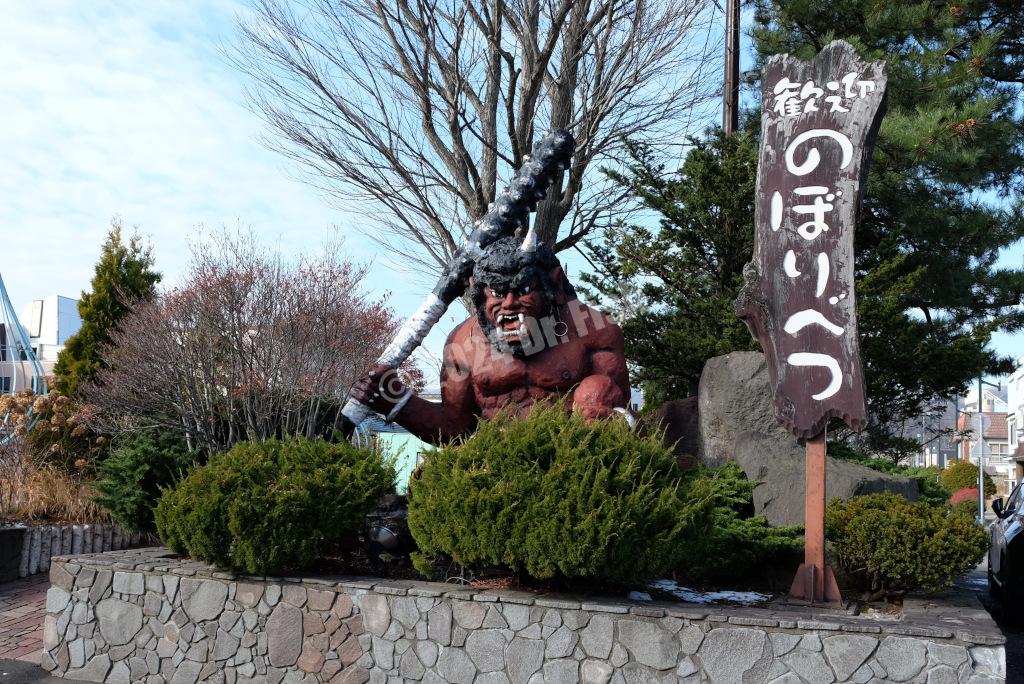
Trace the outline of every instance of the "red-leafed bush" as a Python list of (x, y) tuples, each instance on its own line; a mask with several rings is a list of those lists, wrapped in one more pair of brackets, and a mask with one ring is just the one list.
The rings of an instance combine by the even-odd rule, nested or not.
[(977, 486), (973, 488), (962, 488), (953, 493), (949, 500), (949, 505), (954, 506), (965, 501), (971, 501), (976, 503), (978, 499), (978, 491)]
[[(210, 454), (226, 450), (239, 441), (300, 436), (308, 438), (330, 436), (341, 423), (340, 411), (352, 383), (378, 356), (396, 331), (397, 322), (385, 299), (371, 299), (361, 288), (367, 270), (346, 260), (336, 246), (328, 247), (322, 255), (287, 263), (276, 253), (257, 247), (252, 235), (222, 235), (194, 249), (191, 265), (178, 287), (134, 306), (105, 350), (97, 382), (84, 387), (85, 398), (99, 407), (98, 429), (120, 433), (125, 423), (182, 433), (191, 448)], [(422, 381), (416, 370), (404, 369), (406, 384), (416, 387)]]

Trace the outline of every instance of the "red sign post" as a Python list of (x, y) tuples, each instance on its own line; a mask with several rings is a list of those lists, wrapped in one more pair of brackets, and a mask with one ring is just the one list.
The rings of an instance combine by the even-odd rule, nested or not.
[(762, 71), (762, 124), (758, 172), (754, 257), (744, 270), (745, 283), (735, 307), (765, 351), (772, 388), (775, 415), (784, 426), (806, 442), (807, 464), (805, 495), (805, 561), (794, 580), (791, 596), (811, 602), (840, 602), (839, 590), (824, 558), (825, 430), (830, 419), (839, 418), (858, 431), (866, 423), (866, 406), (858, 337), (854, 288), (854, 231), (872, 147), (884, 111), (886, 82), (885, 62), (862, 62), (850, 44), (834, 40), (809, 63), (784, 55), (774, 56)]

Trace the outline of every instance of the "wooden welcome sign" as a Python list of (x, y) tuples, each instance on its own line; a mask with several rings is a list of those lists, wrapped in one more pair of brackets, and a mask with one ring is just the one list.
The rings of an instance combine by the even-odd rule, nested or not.
[(765, 351), (776, 417), (790, 432), (806, 441), (807, 457), (805, 492), (805, 561), (798, 571), (789, 595), (810, 602), (841, 603), (839, 589), (824, 557), (825, 459), (825, 430), (830, 419), (841, 418), (854, 430), (863, 429), (867, 416), (854, 293), (854, 231), (871, 152), (884, 109), (886, 86), (885, 62), (863, 62), (849, 43), (836, 41), (829, 44), (809, 63), (782, 54), (772, 58), (762, 72), (762, 123), (758, 169), (753, 260), (744, 268), (744, 285), (734, 306)]
[(871, 151), (884, 108), (886, 81), (885, 62), (862, 62), (850, 44), (836, 40), (823, 49), (810, 64), (785, 55), (773, 56), (762, 73), (762, 125), (757, 182), (756, 227), (753, 261), (744, 269), (745, 283), (735, 308), (765, 352), (772, 384), (776, 418), (798, 437), (809, 438), (820, 435), (831, 418), (841, 418), (858, 431), (866, 422), (866, 403), (857, 329), (854, 289), (854, 229)]

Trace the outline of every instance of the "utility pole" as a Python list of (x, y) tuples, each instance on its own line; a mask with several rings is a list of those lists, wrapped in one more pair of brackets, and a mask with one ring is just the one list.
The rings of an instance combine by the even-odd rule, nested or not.
[(982, 372), (978, 374), (978, 382), (978, 453), (977, 463), (978, 469), (978, 498), (979, 524), (984, 525), (984, 501), (985, 497), (984, 490), (985, 445), (984, 434), (986, 428), (983, 407), (983, 384), (1001, 390), (1001, 382), (996, 384), (983, 380)]
[(725, 64), (724, 92), (723, 97), (723, 127), (725, 135), (729, 136), (738, 129), (739, 101), (739, 68), (740, 46), (740, 0), (726, 0)]
[(983, 389), (983, 381), (982, 376), (979, 372), (978, 385), (979, 428), (978, 442), (978, 463), (977, 463), (979, 474), (978, 484), (979, 524), (984, 525), (984, 452), (985, 448), (984, 433), (984, 424), (983, 401), (982, 397)]

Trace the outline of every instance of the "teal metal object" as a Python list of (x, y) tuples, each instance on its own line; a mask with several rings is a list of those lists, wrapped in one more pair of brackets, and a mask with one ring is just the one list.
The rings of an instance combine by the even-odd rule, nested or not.
[[(2, 278), (0, 276), (0, 393), (13, 395), (24, 389), (30, 389), (37, 394), (46, 394), (47, 388), (43, 367), (32, 348), (29, 333), (21, 324), (12, 305)], [(14, 438), (13, 430), (9, 426), (9, 414), (0, 414), (0, 446)]]

